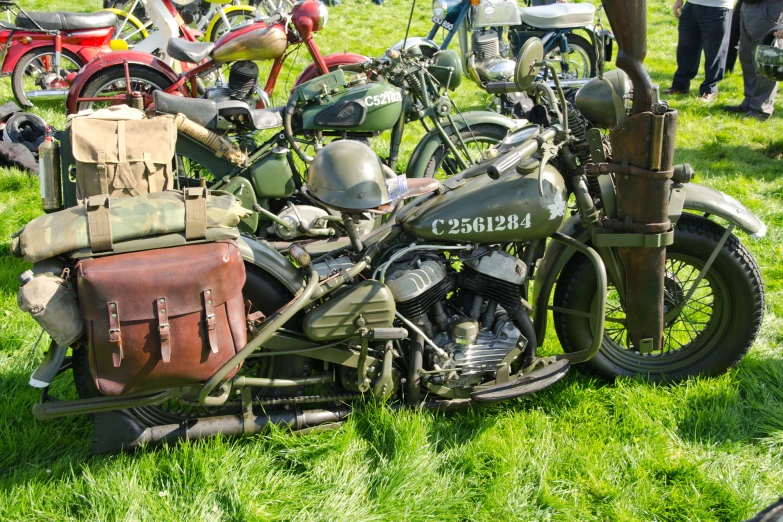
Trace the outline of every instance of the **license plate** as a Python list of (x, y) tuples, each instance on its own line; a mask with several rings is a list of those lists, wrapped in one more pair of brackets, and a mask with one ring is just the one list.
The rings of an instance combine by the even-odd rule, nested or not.
[(432, 22), (441, 27), (449, 31), (453, 31), (454, 27), (453, 23), (447, 21), (439, 18), (440, 17), (433, 16), (432, 18)]

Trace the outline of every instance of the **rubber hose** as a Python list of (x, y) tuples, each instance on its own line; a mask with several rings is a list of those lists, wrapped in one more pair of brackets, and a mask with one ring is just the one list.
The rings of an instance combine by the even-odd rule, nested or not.
[(525, 348), (525, 359), (523, 362), (523, 366), (528, 366), (536, 356), (536, 352), (538, 344), (536, 334), (531, 319), (524, 309), (520, 308), (513, 316), (513, 322), (520, 328), (522, 335), (526, 338), (528, 342)]
[(179, 113), (175, 120), (178, 131), (190, 137), (206, 146), (217, 153), (217, 157), (223, 157), (234, 164), (242, 166), (246, 165), (248, 159), (247, 155), (228, 139), (187, 118), (184, 114)]
[(303, 162), (310, 164), (314, 158), (308, 155), (300, 148), (293, 135), (292, 124), (292, 116), (295, 111), (297, 100), (297, 96), (292, 96), (285, 108), (283, 116), (284, 132), (290, 146)]

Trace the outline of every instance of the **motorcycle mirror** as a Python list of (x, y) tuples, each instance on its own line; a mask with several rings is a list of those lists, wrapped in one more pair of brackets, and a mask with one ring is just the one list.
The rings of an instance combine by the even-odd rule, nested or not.
[(540, 39), (534, 37), (528, 39), (522, 47), (519, 53), (514, 74), (514, 82), (518, 91), (525, 91), (533, 82), (538, 74), (538, 67), (535, 65), (543, 60), (544, 52), (543, 44)]

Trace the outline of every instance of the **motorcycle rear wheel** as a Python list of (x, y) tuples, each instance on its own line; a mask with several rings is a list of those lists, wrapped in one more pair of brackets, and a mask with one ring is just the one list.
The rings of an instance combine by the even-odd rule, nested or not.
[[(108, 68), (93, 77), (83, 88), (79, 96), (81, 98), (115, 97), (123, 95), (126, 91), (125, 82), (126, 82), (124, 66), (120, 65)], [(163, 90), (172, 84), (171, 80), (164, 74), (150, 67), (133, 64), (127, 64), (132, 88), (131, 90), (141, 92), (145, 97), (150, 96), (154, 90)], [(89, 102), (85, 101), (77, 103), (77, 111), (89, 109), (98, 109), (118, 103), (126, 102), (110, 101), (105, 102)]]
[[(761, 324), (765, 307), (764, 287), (758, 265), (745, 247), (732, 235), (727, 240), (691, 298), (676, 317), (665, 317), (663, 350), (646, 355), (630, 349), (623, 321), (625, 316), (614, 288), (610, 286), (606, 317), (615, 321), (606, 321), (603, 343), (598, 354), (590, 360), (576, 366), (581, 370), (608, 379), (624, 376), (641, 376), (655, 382), (682, 380), (695, 375), (718, 375), (737, 365), (753, 344)], [(690, 286), (716, 247), (725, 229), (716, 223), (694, 214), (684, 214), (677, 223), (674, 242), (667, 250), (664, 308), (670, 310), (680, 303), (689, 290)], [(561, 272), (554, 295), (554, 306), (586, 313), (595, 308), (596, 280), (592, 265), (583, 255), (572, 259)], [(590, 318), (555, 311), (554, 320), (556, 333), (565, 352), (574, 352), (586, 349), (592, 342), (594, 329)]]

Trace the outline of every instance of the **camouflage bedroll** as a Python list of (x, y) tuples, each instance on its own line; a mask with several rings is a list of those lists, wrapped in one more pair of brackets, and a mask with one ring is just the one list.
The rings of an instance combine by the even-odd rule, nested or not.
[[(110, 235), (108, 244), (160, 235), (188, 232), (186, 225), (186, 198), (182, 192), (167, 191), (140, 195), (128, 198), (106, 199), (104, 213), (108, 226), (103, 228)], [(96, 251), (95, 232), (90, 230), (88, 204), (37, 217), (14, 235), (11, 246), (12, 254), (32, 263), (82, 249), (91, 248)], [(230, 194), (204, 191), (205, 209), (200, 225), (205, 229), (232, 229), (237, 226), (241, 219), (251, 214), (250, 210), (243, 208), (235, 196)]]

